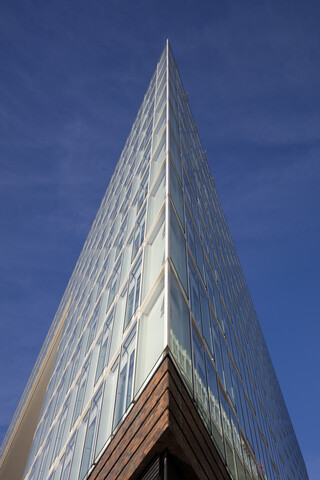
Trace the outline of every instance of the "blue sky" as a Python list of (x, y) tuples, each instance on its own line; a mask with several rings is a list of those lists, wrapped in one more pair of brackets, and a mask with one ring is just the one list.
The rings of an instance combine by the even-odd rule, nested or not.
[(317, 1), (161, 1), (36, 1), (2, 0), (0, 7), (0, 282), (0, 442), (4, 435), (42, 344), (122, 149), (166, 39), (170, 40), (198, 127), (229, 225), (311, 479), (320, 479), (319, 431), (320, 427), (319, 343), (320, 327), (318, 308), (320, 257), (319, 253), (320, 161), (320, 7)]

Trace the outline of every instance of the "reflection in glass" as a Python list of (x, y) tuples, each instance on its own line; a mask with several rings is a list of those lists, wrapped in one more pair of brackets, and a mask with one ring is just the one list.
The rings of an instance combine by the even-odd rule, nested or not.
[(190, 387), (192, 386), (192, 375), (191, 352), (190, 327), (189, 312), (187, 305), (179, 288), (176, 279), (170, 270), (170, 317), (169, 321), (170, 329), (170, 339), (169, 341), (170, 349), (182, 373)]
[(134, 237), (132, 253), (132, 262), (135, 257), (138, 251), (138, 250), (144, 239), (145, 224), (146, 210), (146, 202), (138, 218), (135, 226)]
[(140, 254), (139, 257), (134, 265), (130, 274), (128, 289), (128, 293), (124, 326), (124, 330), (128, 326), (139, 304), (140, 289), (141, 283), (141, 274), (142, 254)]
[(166, 132), (165, 130), (160, 141), (156, 147), (156, 148), (151, 160), (151, 166), (150, 183), (152, 184), (157, 175), (158, 172), (165, 158), (166, 148)]
[(51, 431), (48, 436), (45, 447), (44, 447), (42, 455), (42, 460), (40, 469), (39, 474), (39, 478), (46, 478), (49, 466), (48, 458), (48, 454), (50, 446), (50, 442), (52, 437), (52, 431)]
[(170, 204), (170, 256), (177, 273), (186, 293), (187, 291), (187, 280), (186, 257), (186, 248), (185, 239), (182, 231), (178, 223), (178, 222), (175, 214)]
[(143, 276), (142, 297), (141, 302), (142, 304), (150, 290), (160, 272), (162, 266), (164, 262), (165, 250), (165, 211), (164, 209), (157, 223), (153, 229), (148, 239), (145, 249), (144, 267)]
[(225, 375), (222, 357), (222, 353), (220, 339), (220, 331), (218, 326), (214, 318), (212, 318), (212, 323), (211, 321), (212, 328), (212, 332), (214, 348), (214, 355), (217, 371), (220, 379), (224, 387), (225, 389), (226, 387)]
[[(74, 434), (68, 444), (67, 447), (64, 459), (64, 463), (62, 472), (61, 476), (61, 480), (68, 480), (70, 472), (71, 464), (73, 457), (73, 453), (75, 445), (75, 439), (76, 435)], [(40, 476), (40, 478), (46, 478), (41, 476)]]
[(163, 276), (160, 282), (144, 310), (140, 320), (137, 351), (137, 361), (135, 383), (135, 394), (136, 394), (159, 358), (164, 349), (164, 280)]
[(52, 458), (52, 462), (61, 450), (63, 436), (64, 434), (65, 426), (68, 410), (70, 399), (70, 395), (65, 402), (60, 418), (60, 420), (58, 420), (59, 424), (56, 442)]
[(170, 163), (170, 194), (179, 217), (182, 226), (184, 227), (184, 204), (182, 190), (177, 178), (177, 176), (171, 162)]
[(165, 188), (166, 184), (165, 169), (165, 165), (164, 165), (150, 194), (148, 203), (147, 226), (147, 233), (149, 231), (158, 214), (163, 203), (165, 198)]
[(219, 399), (218, 391), (217, 378), (215, 370), (210, 359), (206, 353), (206, 362), (208, 383), (209, 403), (210, 409), (211, 423), (212, 433), (215, 440), (222, 454), (224, 455), (224, 449), (222, 427), (220, 406)]
[(123, 331), (123, 327), (125, 315), (126, 302), (127, 296), (127, 285), (125, 285), (116, 304), (116, 309), (113, 328), (111, 344), (110, 349), (110, 361), (120, 346), (122, 339)]
[(221, 389), (219, 388), (221, 406), (222, 420), (224, 436), (226, 456), (226, 460), (231, 472), (234, 479), (237, 480), (237, 472), (235, 460), (235, 454), (233, 442), (231, 422), (230, 419), (229, 407), (226, 399), (223, 394)]
[(133, 372), (134, 368), (136, 336), (136, 325), (134, 325), (122, 347), (121, 353), (120, 368), (117, 389), (115, 410), (113, 424), (113, 429), (117, 426), (121, 418), (128, 408), (131, 402), (132, 396)]
[(192, 329), (193, 358), (194, 376), (194, 395), (201, 415), (206, 423), (209, 424), (210, 422), (208, 400), (208, 393), (206, 372), (205, 363), (204, 350), (200, 340), (193, 326)]
[(170, 140), (169, 138), (170, 144), (170, 155), (173, 162), (178, 173), (179, 178), (181, 179), (181, 162), (179, 149), (176, 142), (174, 137), (172, 133), (170, 128)]
[(100, 342), (100, 347), (98, 361), (97, 365), (95, 383), (98, 380), (104, 368), (107, 366), (109, 358), (110, 341), (113, 323), (114, 313), (114, 309), (112, 309), (107, 318), (103, 332)]
[(84, 446), (79, 478), (81, 479), (88, 472), (89, 468), (93, 461), (94, 457), (96, 437), (97, 437), (97, 427), (98, 425), (101, 407), (102, 393), (102, 388), (100, 388), (94, 397), (91, 404), (89, 417)]
[(119, 286), (120, 285), (121, 286), (126, 277), (129, 272), (131, 264), (132, 255), (133, 241), (133, 233), (132, 233), (129, 238), (124, 248), (122, 260), (122, 264), (120, 282)]
[(74, 412), (72, 424), (74, 424), (75, 421), (81, 412), (82, 409), (86, 386), (90, 361), (90, 357), (89, 357), (84, 366), (82, 370), (81, 375), (78, 380), (77, 383), (77, 398), (76, 400)]
[(86, 431), (89, 414), (89, 411), (85, 416), (80, 425), (76, 434), (76, 441), (73, 455), (73, 459), (70, 474), (70, 480), (78, 479), (79, 472), (81, 464), (81, 460)]
[(102, 402), (101, 415), (98, 432), (96, 450), (96, 455), (100, 453), (101, 450), (105, 443), (108, 439), (111, 434), (112, 422), (113, 414), (118, 373), (119, 365), (119, 357), (118, 357), (111, 368), (106, 378)]
[(188, 256), (189, 284), (189, 294), (191, 310), (197, 325), (200, 332), (202, 332), (201, 312), (200, 305), (199, 293), (198, 282), (198, 276), (190, 256)]
[(211, 331), (211, 325), (208, 300), (206, 293), (206, 292), (201, 281), (199, 281), (200, 298), (201, 306), (201, 311), (203, 331), (204, 339), (205, 339), (210, 350), (213, 354), (212, 338)]

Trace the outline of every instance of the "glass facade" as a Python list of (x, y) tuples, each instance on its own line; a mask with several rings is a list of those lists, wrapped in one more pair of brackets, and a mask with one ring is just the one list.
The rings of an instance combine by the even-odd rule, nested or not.
[(171, 49), (168, 43), (162, 54), (116, 168), (68, 285), (57, 314), (56, 324), (63, 311), (67, 317), (23, 479), (82, 480), (111, 439), (163, 357), (167, 346), (205, 424), (233, 479), (307, 479), (307, 473), (235, 250)]

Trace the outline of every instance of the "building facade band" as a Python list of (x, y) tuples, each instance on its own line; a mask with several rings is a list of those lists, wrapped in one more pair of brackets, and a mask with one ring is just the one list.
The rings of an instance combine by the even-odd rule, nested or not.
[[(48, 347), (55, 340), (54, 366), (47, 377), (46, 390), (23, 476), (24, 480), (81, 480), (90, 474), (94, 478), (98, 463), (126, 423), (164, 362), (170, 360), (169, 372), (174, 379), (177, 371), (182, 383), (179, 391), (186, 391), (196, 412), (208, 437), (229, 477), (235, 480), (308, 479), (307, 472), (220, 203), (208, 164), (170, 46), (167, 42), (64, 295), (49, 335), (10, 430), (3, 443), (0, 470), (10, 456), (10, 442), (15, 431), (19, 437), (19, 419)], [(164, 447), (145, 468), (160, 472), (167, 468), (172, 472), (171, 478), (182, 478), (182, 461)], [(57, 342), (55, 335), (59, 324), (62, 333)], [(199, 478), (195, 475), (188, 472), (184, 478)], [(102, 478), (126, 478), (110, 474)]]

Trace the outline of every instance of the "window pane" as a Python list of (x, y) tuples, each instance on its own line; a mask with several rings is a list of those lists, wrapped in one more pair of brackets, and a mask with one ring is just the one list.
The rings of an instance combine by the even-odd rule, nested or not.
[(136, 262), (131, 271), (130, 276), (128, 288), (128, 293), (124, 326), (124, 330), (128, 326), (139, 304), (140, 291), (141, 281), (141, 274), (142, 254), (140, 254)]
[(185, 205), (186, 219), (186, 235), (189, 248), (194, 259), (196, 261), (195, 239), (194, 228), (193, 219), (192, 221), (188, 208)]
[[(157, 123), (160, 115), (163, 110), (164, 104), (166, 100), (166, 94), (167, 92), (165, 87), (162, 91), (162, 95), (160, 90), (158, 90), (157, 97), (157, 102), (159, 100), (159, 103), (158, 104), (155, 111), (155, 123)], [(159, 98), (159, 96), (161, 93), (160, 101)]]
[(202, 317), (203, 333), (205, 339), (212, 353), (213, 353), (212, 342), (210, 319), (208, 299), (204, 288), (201, 281), (199, 281), (200, 292), (201, 310)]
[(151, 180), (150, 178), (151, 185), (154, 180), (155, 179), (160, 167), (162, 164), (165, 158), (166, 148), (166, 132), (165, 130), (160, 141), (157, 146), (153, 145), (153, 151), (155, 147), (155, 150), (153, 156), (151, 160), (151, 178)]
[(195, 233), (196, 248), (197, 258), (197, 263), (199, 271), (202, 277), (204, 282), (206, 282), (204, 271), (205, 269), (203, 252), (202, 247), (200, 240), (200, 239), (197, 233)]
[(114, 409), (116, 389), (118, 373), (119, 365), (119, 356), (111, 368), (111, 369), (105, 381), (105, 385), (102, 404), (101, 413), (101, 417), (99, 426), (97, 442), (96, 449), (96, 454), (99, 453), (111, 434), (113, 413)]
[(88, 359), (85, 364), (82, 371), (81, 375), (77, 382), (77, 389), (78, 387), (77, 396), (72, 423), (74, 423), (77, 418), (81, 412), (82, 411), (83, 401), (85, 393), (87, 378), (88, 377), (89, 361), (91, 359)]
[(194, 381), (194, 393), (196, 401), (198, 405), (199, 411), (203, 418), (206, 423), (210, 425), (209, 415), (208, 398), (208, 394), (206, 372), (205, 364), (204, 351), (199, 338), (193, 326), (192, 330), (193, 350)]
[(120, 276), (120, 271), (122, 260), (121, 255), (115, 266), (110, 279), (107, 287), (109, 291), (108, 305), (108, 309), (109, 308), (115, 297), (118, 291), (118, 284)]
[(209, 403), (210, 409), (211, 423), (212, 433), (215, 440), (222, 454), (224, 455), (224, 448), (222, 432), (222, 426), (220, 406), (219, 399), (218, 391), (217, 378), (215, 370), (207, 354), (206, 355), (206, 362), (208, 383)]
[(223, 338), (221, 336), (221, 341), (222, 353), (224, 366), (226, 385), (226, 390), (230, 397), (233, 403), (234, 403), (234, 398), (232, 382), (230, 370), (229, 357), (227, 349), (226, 344)]
[(120, 366), (120, 370), (117, 388), (116, 403), (113, 424), (114, 429), (118, 424), (123, 415), (129, 406), (132, 398), (133, 371), (135, 354), (136, 326), (135, 324), (122, 347)]
[(48, 472), (49, 466), (48, 459), (48, 455), (50, 444), (51, 439), (52, 435), (52, 431), (48, 436), (46, 444), (43, 450), (39, 459), (41, 459), (41, 467), (39, 473), (39, 478), (46, 478)]
[(137, 361), (135, 387), (135, 394), (136, 394), (159, 358), (164, 349), (164, 280), (163, 278), (152, 296), (145, 309), (140, 320), (139, 328), (137, 352)]
[(58, 420), (59, 424), (56, 442), (52, 458), (52, 462), (53, 461), (60, 451), (62, 446), (62, 441), (64, 433), (67, 414), (69, 406), (70, 399), (70, 395), (66, 401), (63, 408), (60, 418), (60, 420)]
[(147, 231), (149, 231), (159, 212), (161, 207), (163, 204), (165, 197), (166, 178), (165, 173), (165, 165), (163, 167), (160, 174), (154, 186), (151, 191), (148, 203), (148, 214), (147, 227)]
[(112, 309), (111, 313), (108, 315), (100, 342), (100, 347), (98, 361), (97, 365), (95, 382), (97, 381), (101, 374), (104, 368), (107, 366), (109, 358), (109, 354), (111, 334), (112, 330), (114, 314), (114, 309)]
[(181, 176), (181, 161), (180, 156), (179, 149), (170, 129), (170, 152), (172, 160), (175, 166), (178, 173), (179, 177)]
[(160, 272), (162, 266), (164, 262), (165, 250), (165, 211), (163, 210), (161, 215), (148, 240), (145, 250), (144, 266), (143, 279), (142, 298), (141, 303), (143, 302), (146, 296), (150, 290)]
[(100, 329), (102, 325), (105, 320), (106, 310), (107, 301), (106, 292), (104, 292), (98, 301), (93, 315), (98, 317), (97, 318), (97, 324), (96, 331), (97, 333)]
[(153, 137), (153, 147), (154, 149), (157, 145), (164, 129), (166, 124), (166, 108), (165, 108), (162, 113), (155, 127)]
[(135, 226), (134, 237), (132, 253), (132, 262), (135, 257), (138, 251), (138, 250), (144, 239), (145, 224), (146, 210), (146, 202), (138, 218)]
[(174, 266), (177, 272), (184, 289), (187, 293), (187, 281), (186, 258), (186, 248), (185, 239), (182, 231), (179, 225), (175, 213), (170, 205), (170, 255)]
[(95, 379), (96, 375), (97, 365), (99, 354), (100, 346), (96, 342), (91, 352), (91, 356), (89, 357), (89, 361), (90, 361), (88, 374), (86, 390), (83, 404), (83, 408), (86, 408), (87, 404), (91, 400), (95, 383)]
[(200, 332), (202, 332), (201, 317), (200, 301), (199, 297), (198, 276), (196, 270), (190, 257), (188, 258), (189, 276), (189, 290), (190, 290), (189, 294), (191, 310), (197, 325)]
[(91, 403), (90, 412), (85, 440), (81, 465), (80, 472), (80, 479), (86, 474), (90, 467), (94, 459), (95, 445), (97, 434), (97, 427), (98, 425), (101, 407), (102, 393), (102, 388), (100, 388)]
[(189, 311), (185, 301), (172, 272), (170, 272), (170, 345), (170, 349), (182, 372), (190, 387), (192, 384), (191, 352), (190, 328)]
[(82, 340), (80, 340), (75, 353), (71, 362), (72, 364), (72, 369), (69, 381), (69, 385), (71, 385), (78, 371), (78, 369), (80, 354)]
[(126, 301), (127, 295), (127, 284), (123, 289), (119, 298), (116, 305), (116, 310), (113, 329), (112, 336), (110, 351), (110, 361), (120, 346), (122, 339), (123, 330), (123, 326), (125, 314)]
[(226, 388), (225, 376), (224, 371), (222, 355), (220, 340), (220, 333), (219, 328), (214, 318), (212, 318), (212, 331), (214, 347), (214, 355), (217, 371), (224, 388)]
[[(170, 129), (170, 132), (171, 138), (170, 137), (171, 143), (173, 140), (173, 136), (177, 143), (179, 143), (180, 136), (179, 134), (179, 130), (177, 118), (173, 110), (172, 106), (176, 107), (176, 104), (174, 100), (172, 98), (172, 105), (170, 101), (170, 112), (169, 116), (170, 120), (170, 126), (172, 130), (172, 132)], [(169, 145), (171, 146), (172, 143)]]
[(124, 248), (123, 254), (122, 267), (121, 272), (120, 283), (120, 287), (128, 274), (130, 269), (132, 256), (133, 238), (133, 234), (131, 234), (130, 238), (129, 238), (127, 243)]
[(89, 329), (88, 339), (86, 348), (86, 352), (89, 350), (95, 337), (97, 324), (97, 317), (95, 316), (93, 316), (89, 323), (88, 329)]
[[(61, 480), (68, 480), (72, 461), (74, 448), (75, 446), (75, 435), (73, 435), (67, 447), (65, 456), (64, 461), (63, 469), (62, 471)], [(40, 476), (40, 478), (45, 478), (44, 476)]]
[(181, 187), (178, 181), (177, 176), (171, 162), (170, 163), (170, 194), (173, 200), (173, 202), (177, 211), (181, 223), (184, 227), (184, 205), (183, 196), (182, 192)]
[(244, 464), (242, 448), (242, 441), (241, 439), (239, 427), (235, 417), (233, 414), (231, 408), (230, 411), (230, 415), (233, 438), (233, 441), (235, 449), (235, 456), (238, 475), (239, 480), (245, 480), (246, 477), (244, 468)]
[(134, 225), (136, 220), (137, 210), (137, 196), (136, 196), (133, 201), (130, 207), (128, 214), (128, 234), (132, 229), (132, 228)]
[(84, 418), (78, 430), (76, 442), (70, 474), (70, 479), (77, 479), (78, 477), (81, 463), (81, 459), (82, 455), (85, 436), (89, 414), (87, 414)]
[(233, 478), (237, 478), (237, 473), (235, 461), (233, 440), (232, 435), (232, 430), (229, 412), (229, 407), (227, 402), (223, 394), (219, 388), (221, 405), (222, 419), (223, 428), (225, 444), (226, 454), (226, 458), (229, 469), (230, 468)]

